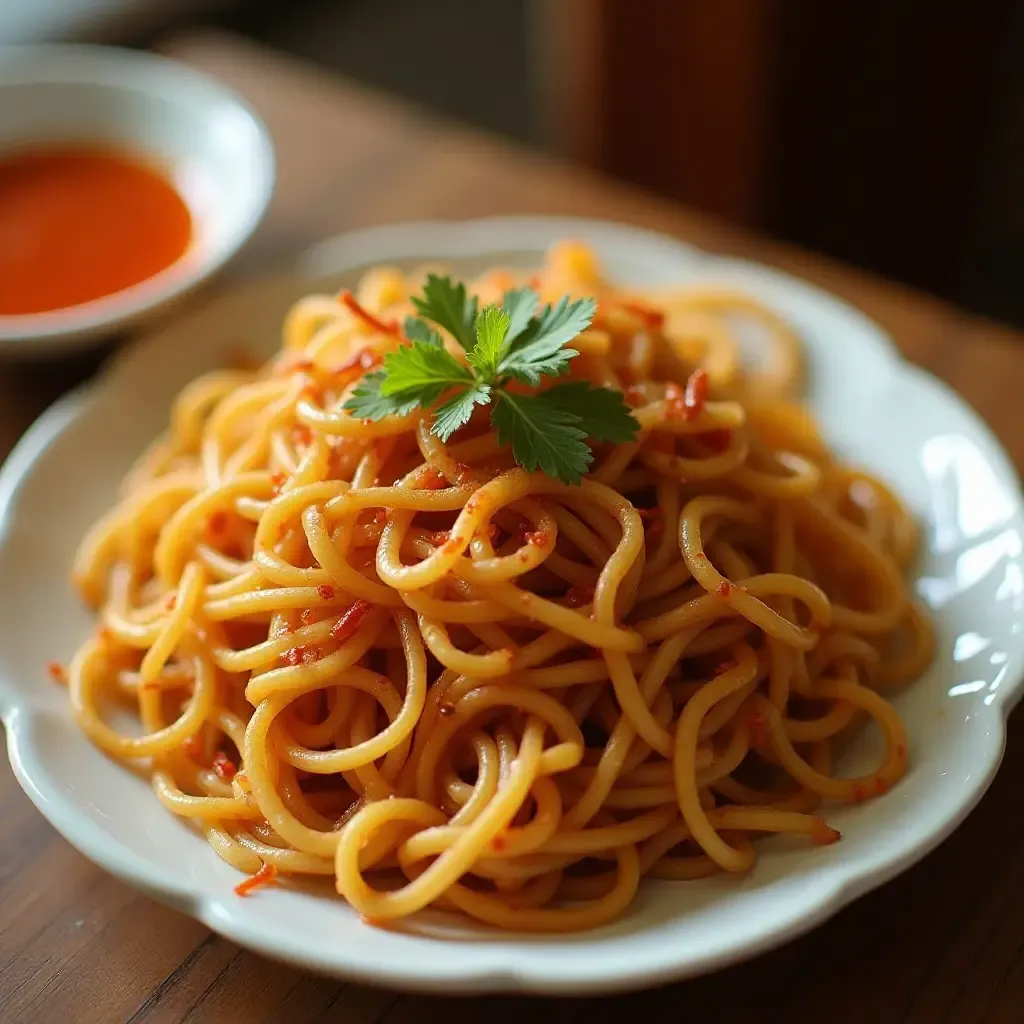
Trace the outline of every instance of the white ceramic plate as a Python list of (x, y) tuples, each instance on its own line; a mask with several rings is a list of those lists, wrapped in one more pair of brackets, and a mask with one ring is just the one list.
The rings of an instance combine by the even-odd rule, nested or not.
[(192, 239), (186, 252), (170, 266), (137, 284), (104, 297), (64, 309), (28, 315), (0, 315), (0, 355), (43, 356), (78, 347), (140, 322), (215, 274), (249, 237), (265, 212), (274, 184), (274, 153), (266, 129), (243, 100), (211, 78), (180, 63), (155, 54), (110, 47), (60, 44), (0, 47), (0, 156), (27, 147), (65, 143), (106, 146), (132, 153), (164, 172), (187, 204), (192, 218)]
[[(1015, 470), (988, 430), (953, 392), (900, 359), (879, 329), (848, 306), (798, 281), (756, 265), (712, 257), (662, 237), (619, 226), (583, 221), (518, 219), (394, 226), (345, 236), (310, 252), (292, 279), (263, 282), (221, 297), (126, 352), (97, 384), (58, 403), (27, 434), (0, 474), (0, 577), (6, 594), (0, 624), (0, 697), (12, 763), (20, 781), (45, 816), (81, 851), (108, 870), (251, 949), (320, 971), (393, 986), (448, 991), (599, 992), (666, 982), (722, 966), (796, 937), (915, 862), (951, 832), (983, 794), (1001, 759), (1007, 714), (1021, 692), (1024, 588), (1021, 499)], [(347, 905), (321, 891), (271, 888), (245, 900), (231, 893), (240, 876), (221, 862), (204, 841), (160, 806), (144, 781), (98, 754), (73, 724), (63, 689), (45, 679), (44, 661), (67, 658), (93, 625), (65, 582), (74, 546), (91, 520), (111, 503), (123, 472), (146, 442), (164, 426), (170, 400), (181, 384), (243, 342), (274, 349), (282, 314), (291, 300), (320, 283), (352, 284), (367, 264), (440, 259), (468, 270), (499, 261), (534, 264), (551, 241), (568, 235), (592, 242), (613, 278), (634, 285), (661, 285), (698, 279), (736, 284), (760, 296), (796, 324), (810, 351), (810, 396), (828, 439), (846, 457), (891, 479), (926, 523), (917, 590), (930, 605), (939, 629), (938, 657), (927, 675), (896, 698), (911, 735), (911, 772), (884, 798), (829, 813), (844, 841), (818, 849), (769, 839), (753, 873), (742, 879), (645, 883), (630, 914), (613, 925), (572, 937), (536, 937), (477, 931), (441, 914), (423, 915), (423, 934), (401, 934), (362, 926)], [(843, 767), (852, 771), (876, 757), (875, 737), (866, 731)]]

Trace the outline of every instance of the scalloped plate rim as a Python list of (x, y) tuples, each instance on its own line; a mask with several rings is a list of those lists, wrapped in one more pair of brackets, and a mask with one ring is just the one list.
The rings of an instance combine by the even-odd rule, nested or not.
[[(314, 949), (266, 934), (247, 920), (243, 904), (227, 903), (200, 890), (168, 883), (142, 855), (113, 839), (95, 823), (82, 817), (37, 757), (31, 743), (33, 720), (51, 712), (33, 709), (16, 683), (11, 685), (0, 662), (0, 706), (7, 729), (9, 757), (19, 782), (37, 807), (70, 842), (101, 867), (248, 948), (315, 971), (421, 991), (575, 993), (620, 991), (694, 976), (767, 951), (818, 926), (855, 899), (891, 879), (932, 850), (958, 826), (983, 795), (999, 767), (1006, 739), (1006, 718), (1024, 690), (1019, 672), (1004, 684), (989, 709), (983, 767), (937, 829), (869, 871), (842, 870), (826, 863), (801, 874), (809, 880), (802, 900), (794, 900), (766, 926), (753, 931), (744, 940), (684, 961), (673, 960), (671, 950), (641, 953), (624, 965), (602, 964), (598, 973), (582, 962), (569, 971), (558, 963), (556, 939), (527, 943), (520, 963), (509, 962), (510, 952), (489, 942), (458, 944), (474, 951), (470, 961), (454, 965), (449, 957), (401, 958), (402, 948), (450, 950), (454, 944), (400, 935), (395, 962), (374, 963), (352, 948), (339, 952), (327, 942)], [(353, 231), (313, 247), (297, 262), (301, 271), (342, 271), (378, 261), (419, 256), (426, 240), (444, 234), (447, 248), (461, 251), (463, 258), (516, 247), (493, 244), (493, 236), (565, 235), (580, 232), (614, 235), (714, 266), (744, 268), (804, 290), (808, 296), (842, 310), (869, 333), (875, 352), (896, 371), (895, 383), (927, 390), (934, 401), (955, 404), (981, 440), (1004, 481), (1012, 481), (1016, 512), (1020, 517), (1021, 492), (1013, 464), (982, 419), (952, 389), (925, 371), (903, 360), (885, 332), (852, 306), (810, 284), (760, 264), (711, 254), (664, 236), (630, 226), (574, 218), (500, 217), (466, 222), (426, 221)], [(0, 470), (0, 548), (11, 541), (11, 502), (34, 465), (92, 404), (113, 393), (115, 381), (134, 366), (141, 366), (162, 332), (115, 357), (99, 379), (68, 394), (48, 409), (20, 440)], [(264, 287), (260, 281), (241, 286), (213, 299), (192, 315), (201, 319), (210, 306)], [(353, 249), (372, 250), (357, 260), (346, 255)], [(643, 946), (642, 932), (632, 942)]]

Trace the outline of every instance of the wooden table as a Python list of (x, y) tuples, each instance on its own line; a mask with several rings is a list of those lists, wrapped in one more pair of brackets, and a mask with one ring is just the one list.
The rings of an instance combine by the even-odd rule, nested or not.
[[(751, 256), (803, 275), (852, 301), (890, 330), (907, 356), (953, 383), (994, 427), (1019, 467), (1024, 467), (1024, 338), (934, 300), (795, 250), (751, 238), (695, 214), (449, 125), (232, 37), (205, 34), (170, 40), (163, 49), (221, 78), (246, 96), (265, 119), (276, 141), (280, 182), (269, 217), (235, 269), (237, 275), (281, 263), (318, 238), (356, 226), (428, 216), (471, 216), (489, 213), (559, 213), (608, 217), (653, 227), (713, 249)], [(0, 1022), (146, 1022), (193, 1021), (372, 1022), (493, 1020), (568, 1021), (594, 1014), (599, 1001), (526, 999), (453, 1000), (407, 996), (314, 977), (243, 951), (197, 923), (143, 897), (90, 864), (53, 831), (19, 790), (5, 761), (0, 776)], [(996, 782), (966, 823), (938, 851), (893, 883), (854, 904), (813, 934), (756, 961), (690, 983), (599, 1003), (635, 1020), (663, 1013), (711, 1021), (937, 1022), (1021, 1021), (1024, 1009), (1024, 713), (1011, 720), (1008, 755)], [(95, 357), (60, 367), (0, 367), (0, 455), (55, 396), (95, 368)]]

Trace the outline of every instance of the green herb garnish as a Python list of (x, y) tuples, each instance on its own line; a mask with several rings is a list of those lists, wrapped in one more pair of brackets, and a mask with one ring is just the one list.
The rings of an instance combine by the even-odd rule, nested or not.
[[(377, 421), (391, 415), (406, 415), (417, 408), (433, 409), (431, 432), (445, 441), (471, 418), (475, 406), (492, 405), (491, 420), (500, 444), (509, 445), (517, 463), (528, 471), (540, 470), (565, 483), (578, 484), (594, 459), (588, 440), (619, 443), (634, 440), (639, 426), (620, 392), (581, 380), (558, 384), (531, 395), (509, 392), (507, 385), (514, 380), (533, 387), (565, 373), (578, 352), (566, 345), (590, 325), (596, 308), (594, 299), (563, 300), (540, 309), (539, 296), (529, 287), (506, 292), (501, 305), (480, 309), (463, 284), (431, 273), (421, 295), (411, 300), (422, 318), (408, 317), (403, 330), (409, 343), (386, 355), (383, 367), (365, 376), (343, 408), (356, 417)], [(449, 354), (436, 327), (445, 329), (465, 351), (467, 365)]]

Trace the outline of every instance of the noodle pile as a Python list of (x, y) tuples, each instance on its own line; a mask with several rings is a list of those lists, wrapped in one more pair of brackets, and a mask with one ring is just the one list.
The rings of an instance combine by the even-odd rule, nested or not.
[[(544, 299), (596, 295), (598, 316), (577, 340), (570, 374), (624, 391), (641, 429), (634, 444), (596, 445), (592, 470), (578, 487), (517, 468), (481, 413), (443, 445), (422, 410), (370, 424), (340, 409), (363, 374), (401, 341), (397, 330), (423, 277), (382, 267), (366, 274), (354, 297), (307, 296), (287, 313), (281, 352), (263, 370), (212, 372), (184, 388), (173, 407), (169, 429), (132, 470), (117, 506), (94, 527), (79, 549), (73, 579), (101, 620), (68, 669), (69, 694), (82, 729), (107, 755), (146, 767), (160, 802), (198, 827), (221, 858), (252, 876), (238, 891), (284, 876), (325, 875), (370, 923), (399, 919), (426, 907), (453, 909), (499, 928), (556, 932), (600, 926), (626, 911), (642, 878), (689, 879), (752, 868), (757, 836), (785, 832), (822, 845), (840, 838), (817, 812), (823, 802), (852, 803), (884, 794), (907, 770), (905, 728), (884, 693), (922, 673), (932, 655), (932, 634), (904, 580), (918, 537), (912, 516), (881, 481), (834, 461), (795, 399), (801, 385), (801, 349), (785, 322), (747, 296), (700, 287), (647, 295), (622, 292), (603, 279), (588, 249), (563, 242), (534, 276), (497, 269), (470, 284), (483, 303), (528, 280)], [(882, 730), (885, 753), (875, 772), (850, 780), (835, 775), (836, 752), (871, 719)], [(743, 320), (755, 321), (768, 343), (760, 372), (743, 372), (736, 338)], [(117, 706), (137, 717), (142, 729), (126, 735), (111, 726)]]

